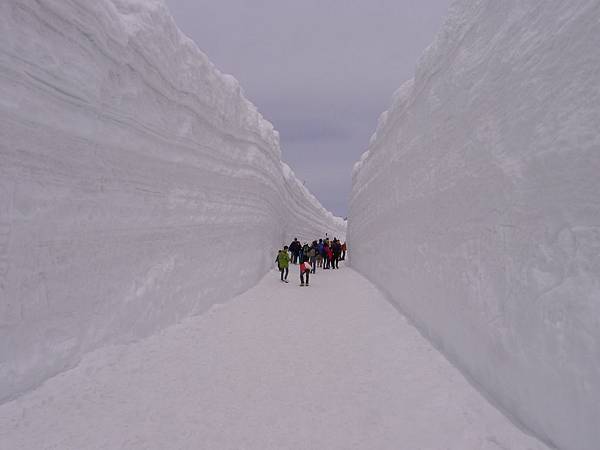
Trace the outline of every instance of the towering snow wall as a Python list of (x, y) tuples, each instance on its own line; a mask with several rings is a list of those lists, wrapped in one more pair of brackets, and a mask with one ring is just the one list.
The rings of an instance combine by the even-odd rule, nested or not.
[(0, 2), (0, 298), (0, 400), (13, 397), (77, 362), (82, 353), (102, 345), (139, 338), (251, 287), (273, 264), (275, 249), (296, 234), (305, 237), (345, 233), (343, 221), (329, 214), (281, 161), (277, 134), (242, 94), (236, 80), (220, 73), (176, 26), (160, 0), (9, 0)]
[(383, 115), (368, 150), (355, 168), (349, 221), (350, 263), (383, 289), (443, 351), (511, 415), (546, 440), (563, 449), (586, 450), (600, 448), (600, 160), (600, 2), (577, 0), (550, 2), (546, 0), (511, 1), (465, 0), (455, 3), (445, 27), (420, 62), (414, 80), (405, 84), (396, 94), (391, 109)]

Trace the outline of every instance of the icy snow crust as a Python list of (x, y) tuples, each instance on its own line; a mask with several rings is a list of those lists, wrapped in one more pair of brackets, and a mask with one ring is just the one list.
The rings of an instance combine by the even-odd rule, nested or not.
[(415, 78), (397, 92), (391, 109), (383, 115), (368, 151), (354, 169), (349, 226), (351, 264), (387, 292), (406, 314), (504, 410), (548, 442), (563, 449), (596, 450), (600, 442), (600, 192), (600, 3), (596, 1), (526, 1), (468, 0), (456, 2), (442, 32), (420, 61)]
[(221, 74), (186, 36), (178, 30), (162, 1), (108, 0), (14, 0), (0, 2), (0, 272), (0, 400), (13, 397), (72, 365), (87, 351), (108, 344), (137, 339), (254, 286), (273, 263), (275, 249), (296, 235), (300, 238), (345, 234), (344, 222), (328, 213), (281, 161), (277, 134), (245, 98), (238, 84), (231, 76)]

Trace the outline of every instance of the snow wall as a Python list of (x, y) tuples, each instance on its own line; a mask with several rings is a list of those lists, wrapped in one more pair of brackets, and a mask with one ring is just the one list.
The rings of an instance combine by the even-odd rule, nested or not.
[(415, 78), (396, 92), (391, 109), (382, 115), (368, 150), (355, 167), (348, 233), (351, 265), (383, 289), (438, 347), (511, 416), (547, 442), (568, 450), (598, 450), (600, 439), (600, 168), (600, 1), (533, 1), (466, 0), (455, 2), (442, 32), (420, 60)]
[(345, 235), (345, 223), (324, 209), (281, 161), (278, 135), (244, 97), (236, 80), (219, 72), (187, 37), (181, 34), (161, 0), (10, 0), (0, 2), (0, 293), (0, 400), (11, 398), (77, 363), (82, 354), (103, 345), (133, 340), (152, 333), (187, 316), (197, 314), (251, 287), (274, 265), (275, 249), (295, 236), (306, 239), (329, 234)]

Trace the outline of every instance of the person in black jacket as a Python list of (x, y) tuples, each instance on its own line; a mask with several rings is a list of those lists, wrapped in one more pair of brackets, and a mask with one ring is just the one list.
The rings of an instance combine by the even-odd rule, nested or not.
[(336, 237), (333, 241), (331, 248), (333, 253), (332, 268), (333, 269), (339, 269), (339, 260), (341, 256), (341, 246), (340, 242)]
[(301, 245), (297, 238), (294, 238), (294, 241), (290, 244), (289, 249), (292, 255), (292, 263), (294, 264), (298, 264), (298, 260), (301, 248)]

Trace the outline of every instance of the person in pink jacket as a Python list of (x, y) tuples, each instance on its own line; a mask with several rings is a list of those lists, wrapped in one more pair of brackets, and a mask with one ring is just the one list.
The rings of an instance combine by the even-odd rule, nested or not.
[[(309, 275), (312, 268), (312, 267), (305, 257), (300, 265), (300, 275), (301, 285), (299, 286), (309, 286)], [(306, 281), (305, 283), (304, 276), (306, 276)]]

